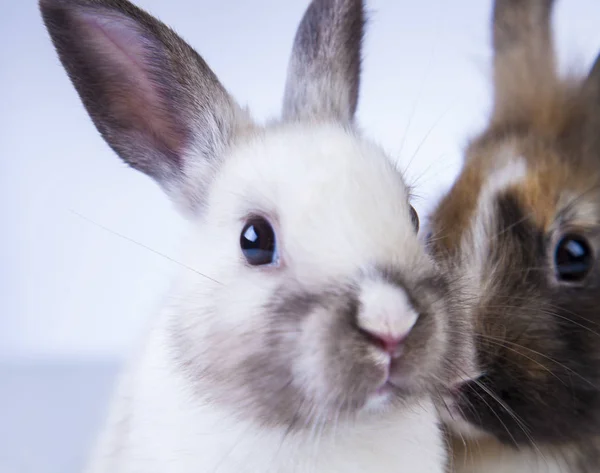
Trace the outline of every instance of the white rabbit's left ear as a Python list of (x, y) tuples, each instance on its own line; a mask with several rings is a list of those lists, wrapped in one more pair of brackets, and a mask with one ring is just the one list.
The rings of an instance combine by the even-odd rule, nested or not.
[(126, 163), (152, 177), (185, 210), (194, 212), (203, 202), (205, 190), (224, 151), (243, 128), (252, 126), (249, 118), (230, 96), (204, 61), (188, 44), (165, 25), (126, 0), (40, 0), (41, 13), (59, 57), (92, 120), (108, 144)]
[(363, 0), (314, 0), (309, 6), (298, 28), (289, 65), (284, 97), (283, 120), (331, 120), (348, 124), (352, 122), (357, 106), (359, 90), (361, 58), (361, 48), (365, 20)]

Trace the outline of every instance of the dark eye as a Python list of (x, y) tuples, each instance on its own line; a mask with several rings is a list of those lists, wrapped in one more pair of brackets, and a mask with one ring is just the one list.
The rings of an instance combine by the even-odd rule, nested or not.
[(240, 241), (240, 245), (242, 252), (248, 263), (255, 266), (272, 264), (276, 259), (276, 242), (274, 230), (269, 222), (263, 218), (259, 217), (254, 217), (248, 221), (241, 232)]
[(410, 206), (410, 214), (413, 225), (416, 231), (418, 232), (419, 228), (419, 219), (418, 214), (414, 208), (415, 207)]
[(577, 235), (566, 235), (558, 242), (555, 252), (555, 265), (558, 278), (563, 281), (570, 282), (580, 282), (587, 276), (591, 269), (593, 264), (593, 256), (591, 248), (586, 239)]

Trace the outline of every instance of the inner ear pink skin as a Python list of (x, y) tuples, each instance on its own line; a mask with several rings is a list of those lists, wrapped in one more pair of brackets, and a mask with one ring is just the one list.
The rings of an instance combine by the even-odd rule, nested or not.
[(168, 105), (160, 93), (160, 77), (154, 77), (152, 62), (159, 61), (167, 63), (160, 44), (149, 40), (137, 24), (130, 19), (111, 12), (106, 12), (101, 9), (82, 9), (74, 13), (75, 20), (85, 24), (79, 30), (84, 36), (81, 40), (90, 42), (97, 55), (97, 61), (101, 66), (102, 73), (113, 77), (111, 93), (114, 99), (112, 103), (113, 113), (118, 120), (141, 129), (145, 139), (157, 142), (175, 152), (181, 151), (185, 143), (183, 134), (178, 131)]

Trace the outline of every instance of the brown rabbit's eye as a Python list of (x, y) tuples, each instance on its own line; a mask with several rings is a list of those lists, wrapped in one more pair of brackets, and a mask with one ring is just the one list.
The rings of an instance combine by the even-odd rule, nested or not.
[(415, 207), (410, 206), (410, 212), (411, 220), (416, 231), (418, 232), (419, 228), (419, 223), (420, 225), (418, 214), (414, 208)]
[(567, 282), (580, 282), (587, 276), (591, 269), (593, 264), (593, 256), (591, 247), (585, 238), (577, 235), (566, 235), (558, 242), (555, 252), (555, 266), (557, 275), (560, 280)]
[(240, 245), (242, 252), (248, 263), (254, 266), (274, 264), (277, 260), (276, 243), (274, 230), (269, 222), (265, 219), (261, 217), (254, 217), (246, 223), (241, 233), (240, 240)]

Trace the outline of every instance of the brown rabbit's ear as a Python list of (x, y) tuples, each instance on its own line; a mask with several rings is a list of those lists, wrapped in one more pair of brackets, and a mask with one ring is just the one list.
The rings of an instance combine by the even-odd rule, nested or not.
[(554, 0), (495, 0), (493, 8), (493, 44), (494, 56), (493, 60), (494, 92), (494, 117), (501, 119), (523, 113), (555, 88), (557, 79), (551, 20)]
[(587, 77), (584, 82), (583, 86), (583, 90), (590, 104), (594, 109), (598, 109), (598, 114), (600, 119), (600, 53), (596, 58), (593, 64)]
[(125, 0), (40, 0), (41, 13), (61, 61), (94, 123), (106, 141), (125, 162), (155, 179), (177, 202), (192, 211), (201, 203), (204, 189), (222, 152), (242, 127), (249, 126), (249, 118), (232, 99), (200, 56), (167, 26)]
[(583, 84), (582, 90), (583, 90), (585, 104), (587, 105), (587, 112), (584, 126), (585, 126), (583, 134), (585, 141), (582, 148), (586, 154), (590, 154), (591, 162), (597, 163), (600, 156), (600, 55), (598, 55), (588, 75)]
[(284, 120), (320, 119), (351, 123), (356, 110), (359, 91), (361, 56), (361, 48), (365, 20), (363, 0), (313, 0), (302, 19), (295, 37), (293, 49), (288, 68), (288, 73), (284, 97), (283, 116)]

